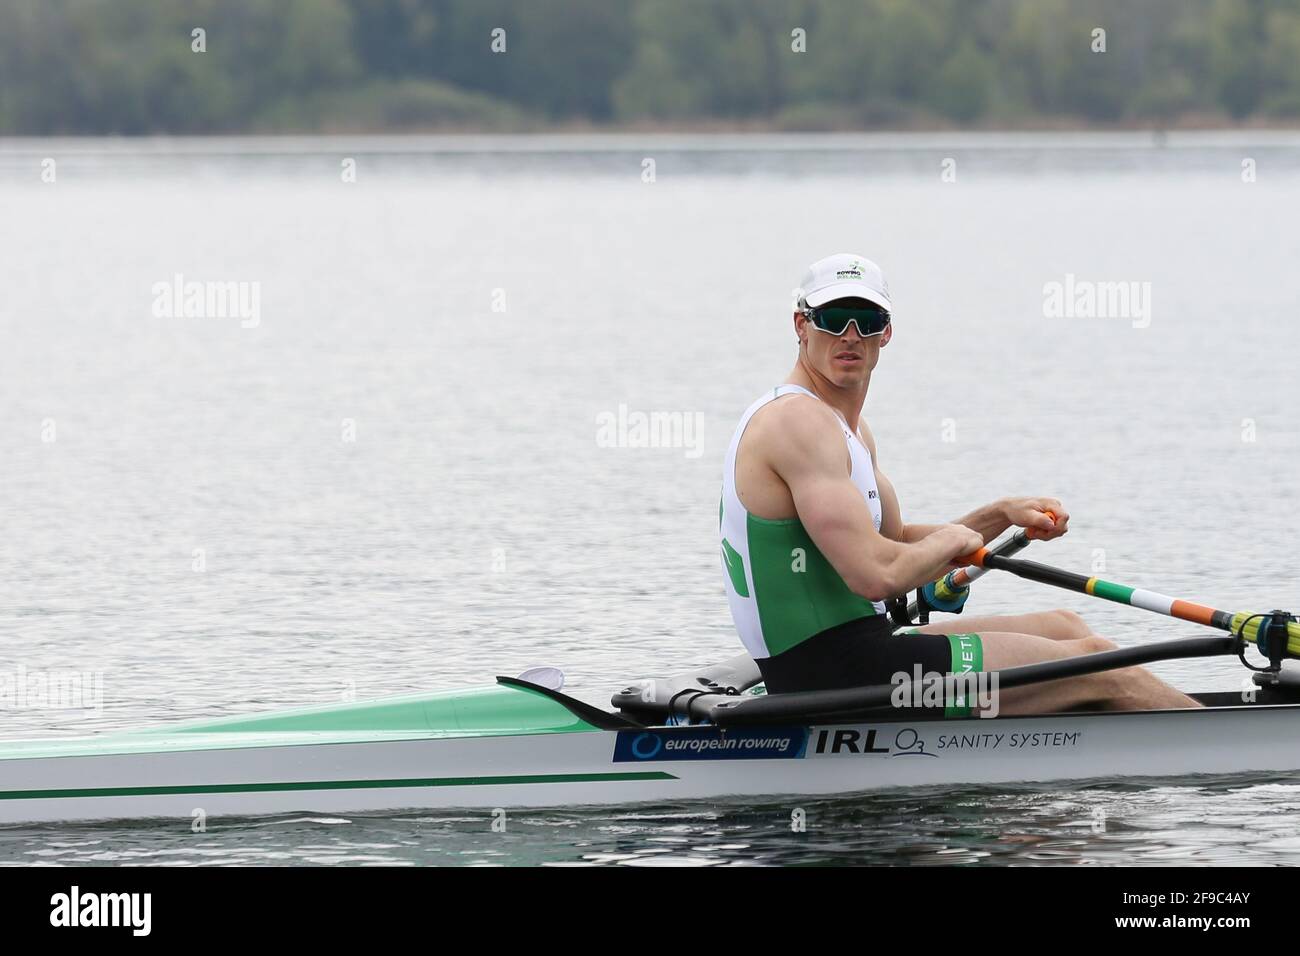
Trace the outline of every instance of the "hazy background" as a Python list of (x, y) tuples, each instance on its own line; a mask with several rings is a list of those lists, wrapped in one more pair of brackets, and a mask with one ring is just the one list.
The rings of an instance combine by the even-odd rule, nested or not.
[(0, 6), (0, 134), (493, 130), (628, 126), (686, 129), (721, 127), (797, 130), (987, 127), (1294, 125), (1300, 113), (1300, 5), (1294, 0), (791, 0), (344, 0), (5, 0)]

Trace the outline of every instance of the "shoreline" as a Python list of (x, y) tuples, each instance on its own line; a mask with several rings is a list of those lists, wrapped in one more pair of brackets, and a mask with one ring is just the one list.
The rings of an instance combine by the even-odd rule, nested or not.
[(81, 153), (145, 153), (159, 155), (207, 155), (215, 143), (239, 147), (236, 152), (277, 154), (319, 151), (323, 142), (340, 149), (356, 143), (373, 152), (404, 153), (510, 152), (623, 151), (647, 146), (684, 152), (771, 151), (862, 151), (954, 146), (970, 149), (1115, 148), (1145, 149), (1224, 148), (1244, 145), (1300, 148), (1300, 127), (1243, 126), (1176, 130), (1093, 128), (1045, 130), (1011, 129), (893, 130), (810, 132), (767, 130), (694, 130), (603, 128), (559, 128), (526, 132), (441, 131), (373, 132), (149, 134), (0, 136), (0, 152), (15, 155), (57, 144)]

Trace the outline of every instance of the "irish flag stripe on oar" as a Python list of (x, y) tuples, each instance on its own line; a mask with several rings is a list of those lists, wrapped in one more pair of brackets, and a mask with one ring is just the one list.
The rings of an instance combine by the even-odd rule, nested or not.
[[(1260, 626), (1264, 619), (1262, 615), (1229, 612), (1154, 592), (1089, 577), (1035, 562), (997, 556), (982, 549), (966, 560), (981, 567), (1007, 571), (1022, 578), (1074, 591), (1078, 591), (1110, 601), (1239, 634), (1249, 641), (1258, 643)], [(1287, 649), (1291, 656), (1300, 658), (1300, 622), (1291, 620), (1286, 623)]]
[[(1230, 620), (1231, 616), (1200, 604), (1170, 597), (1159, 593), (1109, 582), (1094, 577), (1088, 580), (1086, 589), (1088, 594), (1131, 606), (1180, 619), (1211, 626), (1222, 627)], [(1220, 620), (1216, 615), (1223, 615), (1224, 620)]]
[[(1174, 617), (1211, 626), (1222, 626), (1216, 616), (1224, 613), (1203, 605), (1181, 600), (1174, 600), (1171, 612)], [(1231, 615), (1225, 615), (1229, 620)]]
[[(1086, 588), (1087, 593), (1101, 598), (1183, 620), (1228, 630), (1233, 628), (1233, 615), (1201, 604), (1175, 598), (1156, 592), (1109, 582), (1095, 577), (1088, 580)], [(1255, 631), (1251, 630), (1247, 638), (1253, 640)], [(1243, 621), (1247, 615), (1238, 615)]]
[(1119, 603), (1130, 604), (1136, 589), (1105, 581), (1094, 577), (1088, 579), (1085, 590), (1089, 594)]
[(1174, 609), (1180, 603), (1177, 599), (1151, 591), (1127, 586), (1093, 577), (1087, 581), (1086, 590), (1088, 594), (1118, 603), (1124, 604), (1162, 614), (1176, 616)]

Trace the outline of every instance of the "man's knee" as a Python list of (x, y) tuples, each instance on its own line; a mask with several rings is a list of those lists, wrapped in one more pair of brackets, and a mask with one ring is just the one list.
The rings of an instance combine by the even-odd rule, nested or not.
[[(1097, 637), (1079, 614), (1071, 610), (1065, 609), (1057, 609), (1047, 613), (1052, 616), (1053, 627), (1059, 631), (1064, 638), (1074, 640), (1084, 640)], [(1109, 645), (1108, 649), (1112, 649), (1115, 645), (1105, 642)]]
[(1082, 648), (1081, 652), (1086, 654), (1099, 653), (1118, 649), (1118, 644), (1102, 636), (1090, 632), (1077, 640), (1077, 644)]

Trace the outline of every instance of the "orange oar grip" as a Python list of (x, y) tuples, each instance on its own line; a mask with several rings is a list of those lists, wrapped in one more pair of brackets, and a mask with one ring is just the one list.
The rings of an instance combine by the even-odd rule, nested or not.
[[(1047, 532), (1042, 529), (1036, 528), (1027, 528), (1025, 531), (1026, 537), (1031, 540), (1041, 540)], [(1057, 517), (1054, 512), (1045, 509), (1044, 513), (1050, 516), (1055, 524)]]

